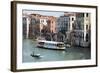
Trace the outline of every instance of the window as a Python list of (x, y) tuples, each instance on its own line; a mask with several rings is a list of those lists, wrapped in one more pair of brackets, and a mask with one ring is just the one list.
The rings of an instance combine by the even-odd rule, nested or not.
[(74, 19), (75, 18), (72, 18), (72, 22)]
[(43, 23), (44, 21), (45, 20), (40, 21)]
[(25, 17), (23, 17), (23, 24), (27, 25), (26, 24), (27, 22), (27, 18)]
[(86, 42), (88, 42), (89, 37), (87, 33), (86, 36)]
[(88, 25), (86, 25), (86, 30), (88, 30)]
[(86, 17), (88, 17), (88, 13), (86, 13)]
[(72, 30), (75, 29), (74, 23), (72, 23)]
[(84, 13), (82, 13), (82, 17), (84, 17)]
[(52, 23), (53, 25), (53, 20)]
[(40, 42), (37, 44), (44, 45), (44, 42)]

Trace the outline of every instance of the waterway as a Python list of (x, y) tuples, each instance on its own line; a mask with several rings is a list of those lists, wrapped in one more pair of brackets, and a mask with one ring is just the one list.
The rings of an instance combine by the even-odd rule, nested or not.
[[(91, 57), (91, 55), (90, 48), (75, 47), (67, 48), (65, 49), (67, 50), (53, 50), (41, 48), (37, 48), (36, 46), (36, 42), (30, 39), (23, 39), (23, 43), (22, 54), (22, 59), (23, 63), (32, 62), (39, 62), (54, 61), (58, 61), (73, 60), (81, 60), (90, 59)], [(39, 54), (43, 57), (39, 58), (33, 57), (30, 55), (34, 52), (35, 54)]]

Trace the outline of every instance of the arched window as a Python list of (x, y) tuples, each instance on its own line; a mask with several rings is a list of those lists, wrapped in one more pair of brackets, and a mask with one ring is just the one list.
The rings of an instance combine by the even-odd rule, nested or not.
[(86, 13), (86, 17), (88, 17), (88, 13)]
[(88, 42), (89, 37), (87, 33), (86, 36), (86, 42)]
[(86, 25), (86, 30), (88, 30), (88, 25)]
[(72, 18), (72, 21), (74, 21), (74, 18)]

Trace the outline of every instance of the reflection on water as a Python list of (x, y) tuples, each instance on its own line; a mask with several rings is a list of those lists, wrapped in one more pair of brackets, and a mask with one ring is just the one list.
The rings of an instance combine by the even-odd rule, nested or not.
[[(38, 48), (36, 46), (36, 42), (33, 41), (28, 39), (24, 39), (23, 42), (23, 47), (22, 51), (23, 49), (22, 56), (22, 61), (25, 62), (41, 62), (45, 61), (43, 62), (48, 61), (57, 61), (72, 60), (79, 60), (86, 59), (90, 59), (90, 55), (91, 57), (90, 53), (90, 49), (88, 48), (78, 48), (80, 47), (76, 48), (66, 48), (66, 50), (52, 50), (48, 49)], [(39, 58), (33, 57), (31, 55), (33, 51), (35, 54), (39, 54), (43, 57)]]

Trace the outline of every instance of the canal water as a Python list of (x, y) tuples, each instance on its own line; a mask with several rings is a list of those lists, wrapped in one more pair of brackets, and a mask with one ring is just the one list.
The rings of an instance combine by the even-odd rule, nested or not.
[[(29, 62), (39, 62), (54, 61), (58, 61), (73, 60), (81, 60), (90, 59), (91, 57), (90, 49), (88, 48), (74, 47), (70, 48), (66, 48), (66, 50), (53, 50), (41, 48), (37, 48), (36, 46), (36, 42), (32, 40), (28, 39), (23, 39), (23, 43), (22, 56), (22, 60), (24, 63)], [(34, 54), (40, 54), (42, 57), (41, 58), (33, 57), (31, 55), (34, 51)]]

